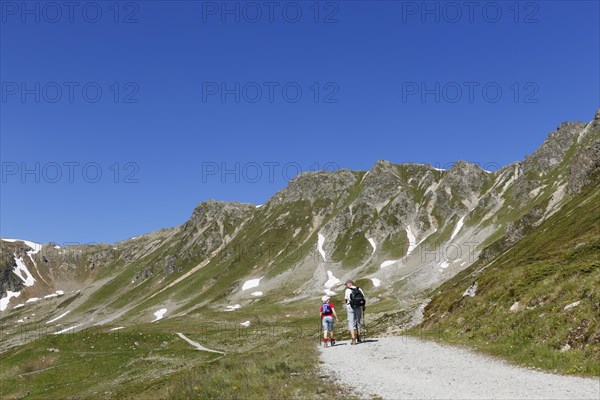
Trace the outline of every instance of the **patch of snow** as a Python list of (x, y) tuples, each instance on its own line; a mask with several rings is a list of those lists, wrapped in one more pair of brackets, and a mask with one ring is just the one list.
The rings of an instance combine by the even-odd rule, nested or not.
[(74, 329), (80, 325), (78, 324), (77, 324), (62, 330), (54, 333), (55, 335), (62, 334)]
[(24, 320), (22, 319), (17, 320), (18, 323), (24, 323)]
[(110, 331), (116, 331), (121, 329), (125, 329), (124, 328), (123, 326), (118, 326), (120, 327), (111, 328)]
[(36, 297), (32, 297), (34, 298), (31, 298), (25, 301), (27, 302), (24, 303), (30, 303), (39, 301), (40, 299)]
[(167, 310), (166, 308), (162, 308), (152, 314), (155, 316), (155, 319), (150, 322), (154, 322), (163, 319), (165, 314), (166, 314)]
[(28, 270), (22, 258), (16, 258), (15, 254), (15, 259), (17, 264), (17, 268), (13, 271), (24, 283), (24, 285), (29, 287), (34, 285), (35, 280), (32, 275)]
[(369, 171), (367, 171), (363, 176), (361, 179), (362, 180), (358, 183), (361, 184), (369, 173)]
[(258, 205), (256, 205), (256, 208), (258, 208), (262, 207), (262, 204)]
[(381, 263), (380, 268), (384, 268), (393, 264), (399, 261), (400, 260), (388, 260)]
[(59, 296), (61, 296), (65, 294), (65, 292), (61, 290), (57, 290), (55, 293)]
[(416, 238), (413, 233), (411, 228), (409, 224), (405, 229), (409, 242), (409, 246), (407, 251), (407, 255), (410, 255), (414, 250), (416, 247)]
[(464, 220), (466, 215), (463, 215), (459, 220), (455, 228), (452, 233), (450, 240), (451, 241), (455, 238), (463, 226)]
[(250, 321), (246, 321), (239, 324), (243, 326), (245, 327), (249, 327), (250, 325)]
[(21, 292), (13, 292), (9, 290), (6, 293), (6, 297), (1, 298), (0, 301), (0, 311), (4, 311), (7, 307), (9, 303), (11, 298), (20, 296)]
[(445, 261), (444, 261), (439, 265), (441, 269), (445, 269), (449, 266), (449, 262), (447, 260)]
[(60, 249), (61, 247), (57, 245), (55, 245), (54, 248), (56, 249)]
[(374, 254), (377, 248), (375, 240), (372, 238), (367, 238), (369, 242), (373, 248), (372, 254)]
[(328, 280), (326, 281), (324, 285), (327, 289), (331, 289), (332, 287), (340, 282), (340, 280), (333, 275), (332, 271), (327, 271), (328, 276)]
[(236, 304), (234, 305), (228, 305), (226, 308), (228, 309), (225, 311), (231, 311), (241, 308), (241, 305), (240, 304)]
[(255, 291), (257, 292), (252, 292), (251, 295), (252, 296), (256, 297), (264, 295), (263, 294), (263, 292), (261, 291)]
[(371, 278), (371, 279), (373, 283), (374, 287), (379, 287), (381, 285), (381, 281), (377, 278)]
[(464, 261), (466, 262), (462, 262), (460, 265), (461, 268), (463, 266), (468, 262)]
[(442, 172), (446, 171), (446, 169), (439, 168), (435, 167), (432, 167), (434, 170)]
[(318, 240), (317, 247), (318, 251), (321, 255), (323, 259), (323, 261), (326, 261), (326, 255), (324, 250), (323, 247), (325, 240), (325, 236), (319, 233), (318, 236)]
[(47, 295), (44, 296), (44, 299), (48, 299), (56, 297), (58, 297), (58, 294), (54, 293)]
[(13, 309), (17, 309), (23, 307), (24, 307), (25, 304), (23, 303), (22, 303), (15, 305), (13, 308)]
[(261, 279), (263, 278), (255, 278), (257, 279), (252, 279), (245, 282), (242, 287), (242, 291), (244, 291), (251, 288), (258, 287)]
[(57, 321), (59, 319), (60, 319), (68, 314), (69, 314), (70, 311), (67, 311), (57, 317), (46, 322), (46, 324), (47, 324)]
[(337, 294), (329, 289), (325, 289), (324, 292), (326, 295), (331, 296), (333, 296)]

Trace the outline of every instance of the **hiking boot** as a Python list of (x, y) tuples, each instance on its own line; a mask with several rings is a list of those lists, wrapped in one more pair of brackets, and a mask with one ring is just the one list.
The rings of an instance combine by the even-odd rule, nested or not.
[(356, 345), (357, 343), (356, 344), (356, 339), (352, 338), (351, 341), (350, 345), (351, 344), (352, 345)]
[(331, 346), (335, 346), (335, 340), (333, 339), (330, 341), (331, 345)]
[(361, 337), (358, 337), (357, 339), (357, 343), (363, 343), (363, 339), (362, 341)]

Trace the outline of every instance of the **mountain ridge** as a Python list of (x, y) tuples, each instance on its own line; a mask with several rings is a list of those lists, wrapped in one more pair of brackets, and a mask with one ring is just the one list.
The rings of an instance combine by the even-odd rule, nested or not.
[[(301, 173), (262, 205), (212, 200), (199, 202), (186, 222), (176, 227), (163, 229), (112, 244), (78, 245), (61, 248), (53, 244), (44, 245), (41, 252), (22, 259), (37, 283), (31, 287), (19, 287), (14, 275), (14, 260), (28, 248), (18, 249), (18, 244), (0, 241), (3, 264), (0, 276), (0, 296), (19, 288), (21, 306), (15, 309), (16, 297), (8, 301), (1, 318), (11, 320), (21, 315), (22, 310), (36, 308), (40, 316), (53, 312), (59, 299), (29, 303), (21, 300), (47, 295), (61, 289), (71, 300), (69, 318), (82, 329), (106, 320), (128, 323), (150, 322), (155, 309), (166, 309), (165, 320), (177, 315), (212, 312), (233, 304), (251, 308), (273, 301), (302, 302), (326, 293), (337, 297), (344, 279), (354, 278), (371, 291), (372, 300), (383, 312), (393, 310), (409, 301), (412, 312), (425, 300), (425, 294), (467, 268), (480, 257), (493, 259), (527, 235), (528, 227), (538, 225), (559, 210), (565, 202), (593, 179), (598, 168), (598, 146), (600, 138), (600, 108), (591, 123), (561, 123), (532, 155), (494, 171), (486, 171), (476, 163), (460, 160), (445, 170), (426, 164), (410, 163), (396, 164), (380, 159), (367, 171), (336, 170)], [(254, 280), (258, 282), (256, 291), (243, 290), (244, 283)]]

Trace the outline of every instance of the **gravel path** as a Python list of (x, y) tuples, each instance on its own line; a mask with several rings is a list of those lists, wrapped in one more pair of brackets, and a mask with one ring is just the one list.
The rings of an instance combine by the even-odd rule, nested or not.
[(434, 342), (419, 340), (415, 338), (401, 336), (372, 339), (356, 346), (350, 346), (348, 342), (339, 342), (334, 348), (321, 348), (322, 369), (327, 373), (333, 374), (344, 383), (354, 388), (364, 397), (378, 395), (386, 399), (590, 399), (600, 400), (600, 379), (590, 379), (555, 375), (510, 365), (501, 361), (461, 348), (440, 345)]

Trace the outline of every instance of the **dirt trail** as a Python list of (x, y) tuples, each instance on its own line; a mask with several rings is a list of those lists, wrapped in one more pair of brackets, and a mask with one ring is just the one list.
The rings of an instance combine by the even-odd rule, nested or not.
[(600, 400), (600, 379), (561, 376), (518, 367), (465, 349), (437, 344), (408, 337), (388, 337), (376, 339), (372, 339), (356, 346), (350, 346), (348, 342), (340, 342), (335, 348), (321, 348), (322, 369), (327, 373), (333, 374), (344, 383), (354, 388), (364, 397), (378, 395), (385, 399), (589, 399)]

